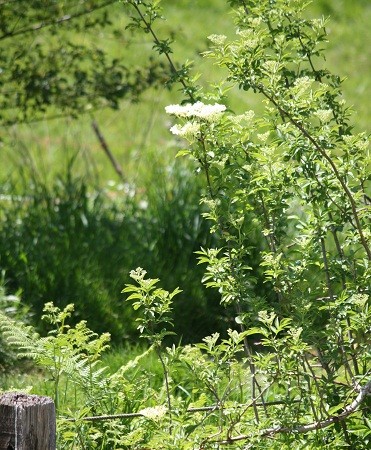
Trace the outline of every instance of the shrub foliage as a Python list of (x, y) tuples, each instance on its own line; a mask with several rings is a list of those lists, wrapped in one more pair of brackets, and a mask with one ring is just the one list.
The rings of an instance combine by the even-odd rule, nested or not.
[(121, 99), (137, 100), (141, 93), (150, 86), (157, 85), (169, 77), (162, 62), (150, 61), (143, 65), (129, 66), (108, 52), (106, 47), (94, 37), (110, 27), (109, 32), (128, 47), (130, 42), (124, 38), (124, 30), (113, 25), (113, 17), (117, 9), (116, 0), (91, 0), (58, 2), (54, 0), (33, 1), (21, 0), (16, 2), (6, 1), (0, 3), (0, 60), (2, 64), (1, 101), (0, 125), (8, 125), (37, 120), (46, 117), (65, 115), (75, 115), (96, 110), (104, 107), (117, 108)]
[[(162, 383), (156, 384), (148, 372), (136, 370), (142, 356), (110, 375), (104, 375), (95, 362), (104, 346), (104, 338), (96, 338), (83, 324), (73, 329), (65, 328), (62, 319), (67, 313), (47, 306), (47, 317), (55, 317), (56, 330), (46, 338), (33, 337), (32, 331), (2, 317), (1, 322), (9, 341), (20, 346), (49, 370), (55, 370), (55, 362), (71, 354), (73, 358), (57, 366), (57, 374), (62, 373), (75, 387), (84, 376), (95, 380), (90, 389), (80, 392), (82, 400), (73, 413), (75, 422), (67, 422), (68, 411), (60, 409), (61, 449), (78, 444), (90, 448), (235, 449), (319, 448), (369, 448), (371, 436), (369, 396), (371, 391), (369, 334), (371, 330), (370, 295), (370, 157), (367, 134), (353, 133), (350, 112), (341, 94), (341, 78), (325, 69), (322, 47), (326, 39), (325, 19), (306, 19), (304, 2), (297, 0), (229, 0), (235, 14), (236, 36), (232, 40), (220, 35), (210, 35), (211, 47), (205, 56), (213, 58), (225, 76), (206, 92), (194, 83), (188, 72), (174, 72), (186, 97), (182, 104), (167, 106), (167, 111), (176, 121), (171, 130), (184, 148), (184, 138), (190, 145), (178, 153), (192, 158), (205, 178), (208, 187), (201, 202), (208, 207), (205, 215), (220, 238), (219, 246), (199, 249), (199, 262), (205, 265), (204, 285), (218, 290), (222, 304), (234, 310), (235, 323), (224, 338), (216, 331), (198, 344), (165, 348), (163, 341), (171, 331), (171, 309), (179, 290), (165, 291), (141, 269), (130, 272), (134, 282), (124, 289), (138, 314), (138, 329), (158, 357), (162, 374)], [(171, 42), (158, 39), (153, 26), (160, 15), (158, 2), (127, 0), (136, 12), (131, 26), (152, 33), (156, 50), (171, 62)], [(232, 111), (228, 104), (229, 89), (241, 89), (241, 97), (249, 90), (263, 101), (262, 111)], [(136, 416), (111, 417), (111, 421), (96, 422), (86, 416), (120, 408), (124, 413), (129, 406)], [(259, 236), (260, 246), (251, 248), (251, 236)], [(259, 284), (267, 286), (263, 292), (255, 288)], [(55, 385), (61, 377), (53, 375)]]

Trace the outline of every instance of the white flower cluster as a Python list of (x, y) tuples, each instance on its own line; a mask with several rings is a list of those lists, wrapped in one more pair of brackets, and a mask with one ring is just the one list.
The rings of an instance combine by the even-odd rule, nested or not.
[(295, 93), (299, 97), (307, 93), (310, 89), (314, 81), (315, 80), (308, 77), (309, 76), (305, 76), (303, 77), (297, 78), (292, 89)]
[(253, 49), (257, 47), (259, 43), (259, 39), (256, 35), (256, 31), (253, 29), (247, 29), (243, 30), (238, 30), (235, 34), (240, 35), (243, 40), (243, 46), (246, 48)]
[(219, 45), (223, 45), (225, 41), (227, 38), (227, 36), (223, 35), (212, 34), (207, 37), (213, 44), (218, 46)]
[(135, 280), (135, 281), (139, 281), (144, 279), (144, 278), (147, 273), (145, 270), (139, 267), (134, 270), (131, 270), (129, 276)]
[(265, 143), (267, 140), (270, 134), (270, 131), (268, 131), (268, 132), (260, 134), (257, 134), (258, 139), (262, 142)]
[(187, 122), (186, 124), (182, 126), (178, 125), (175, 125), (169, 129), (172, 134), (188, 139), (191, 139), (197, 136), (200, 130), (200, 124), (196, 122)]
[(272, 74), (275, 74), (279, 72), (281, 68), (281, 66), (279, 62), (277, 61), (269, 60), (265, 62), (262, 65), (266, 71)]
[(199, 101), (193, 104), (177, 105), (170, 105), (165, 108), (166, 113), (182, 118), (200, 118), (211, 122), (218, 118), (226, 109), (226, 106), (221, 104), (207, 105)]
[(255, 114), (256, 113), (252, 110), (248, 110), (250, 111), (246, 111), (244, 114), (238, 115), (232, 115), (228, 116), (228, 120), (232, 123), (236, 125), (242, 124), (240, 123), (242, 122), (247, 122), (248, 124), (251, 123), (254, 118)]
[(150, 407), (146, 408), (139, 411), (140, 414), (145, 417), (151, 419), (157, 419), (161, 418), (166, 414), (167, 410), (165, 406), (161, 405), (162, 406)]
[(349, 146), (356, 148), (357, 148), (362, 151), (366, 151), (369, 147), (370, 141), (368, 137), (365, 133), (359, 133), (361, 134), (353, 135), (346, 135), (342, 136), (343, 141)]
[(320, 121), (324, 123), (328, 123), (331, 119), (332, 115), (333, 115), (332, 110), (318, 110), (313, 114), (316, 116), (320, 119)]
[(258, 27), (262, 22), (262, 18), (260, 17), (256, 18), (249, 18), (248, 21), (250, 26), (254, 28)]

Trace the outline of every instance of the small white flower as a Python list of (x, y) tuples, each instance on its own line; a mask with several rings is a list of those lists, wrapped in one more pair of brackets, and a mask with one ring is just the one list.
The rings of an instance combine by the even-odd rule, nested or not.
[(249, 110), (247, 111), (242, 115), (244, 116), (244, 120), (249, 121), (250, 121), (254, 118), (255, 114), (255, 112), (253, 110)]
[(143, 280), (145, 276), (147, 273), (145, 270), (139, 267), (134, 270), (131, 270), (129, 276), (130, 274), (130, 277), (137, 281)]
[(254, 29), (246, 29), (242, 30), (237, 30), (236, 34), (241, 36), (243, 40), (243, 43), (244, 47), (251, 49), (255, 48), (259, 44), (259, 40), (256, 35), (256, 33)]
[(262, 142), (266, 142), (270, 134), (269, 130), (268, 132), (260, 134), (257, 134), (258, 139)]
[(140, 209), (145, 210), (147, 209), (149, 204), (148, 205), (148, 201), (144, 200), (140, 200), (139, 204), (138, 205)]
[(250, 111), (246, 111), (244, 114), (236, 115), (232, 115), (228, 116), (228, 119), (234, 124), (239, 124), (242, 122), (246, 122), (248, 123), (252, 121), (255, 115), (254, 111), (252, 110), (248, 110)]
[(349, 146), (352, 147), (357, 148), (362, 151), (368, 150), (367, 149), (369, 145), (369, 139), (364, 132), (359, 134), (355, 135), (344, 135), (342, 138), (345, 143)]
[(186, 124), (182, 126), (178, 125), (174, 125), (174, 126), (170, 128), (170, 132), (175, 135), (186, 138), (191, 139), (197, 136), (200, 130), (200, 124), (199, 124), (195, 122), (187, 122)]
[(314, 80), (308, 77), (309, 76), (305, 76), (303, 77), (297, 78), (292, 89), (298, 97), (302, 96), (307, 93), (310, 89), (314, 81)]
[(250, 26), (255, 28), (261, 24), (262, 22), (262, 18), (260, 17), (256, 18), (254, 18), (249, 20)]
[(182, 129), (183, 127), (177, 124), (175, 125), (170, 128), (170, 132), (175, 135), (179, 136), (183, 136), (184, 133), (183, 133)]
[(314, 114), (318, 117), (321, 122), (326, 123), (330, 121), (332, 116), (332, 110), (317, 110)]
[(223, 35), (212, 34), (207, 37), (214, 45), (223, 45), (223, 44), (227, 38), (227, 36)]
[(140, 414), (145, 417), (153, 420), (156, 419), (160, 419), (166, 414), (167, 410), (165, 406), (161, 405), (161, 406), (150, 407), (143, 409), (139, 411)]
[(275, 74), (279, 72), (281, 67), (279, 61), (269, 60), (262, 64), (262, 66), (266, 69), (266, 71), (272, 74)]
[(169, 114), (174, 115), (181, 118), (195, 118), (195, 117), (204, 119), (208, 121), (212, 121), (216, 119), (226, 110), (226, 106), (216, 103), (213, 105), (207, 105), (199, 101), (193, 104), (179, 105), (170, 105), (165, 107), (165, 111)]
[(191, 112), (193, 116), (205, 119), (206, 120), (211, 121), (217, 118), (226, 110), (226, 106), (225, 105), (217, 104), (217, 103), (213, 105), (206, 105), (201, 102), (198, 102), (193, 105), (192, 104)]
[(174, 115), (178, 117), (188, 117), (189, 115), (189, 104), (185, 105), (181, 105), (173, 104), (174, 105), (169, 105), (165, 107), (165, 110), (167, 114)]

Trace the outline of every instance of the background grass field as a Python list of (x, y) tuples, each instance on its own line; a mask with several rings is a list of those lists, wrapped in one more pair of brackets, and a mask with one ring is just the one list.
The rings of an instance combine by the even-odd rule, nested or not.
[[(87, 115), (76, 119), (64, 119), (17, 125), (3, 130), (2, 164), (0, 170), (1, 179), (17, 178), (21, 165), (37, 171), (40, 177), (49, 180), (66, 167), (67, 162), (74, 158), (74, 172), (87, 177), (96, 184), (105, 186), (108, 180), (117, 180), (116, 175), (100, 147), (91, 127), (91, 117)], [(138, 104), (125, 102), (118, 111), (107, 110), (98, 112), (94, 115), (113, 153), (122, 167), (125, 178), (128, 182), (140, 185), (146, 180), (151, 180), (152, 171), (148, 169), (159, 165), (163, 166), (172, 163), (176, 151), (169, 131), (169, 119), (164, 112), (164, 107), (170, 103), (178, 103), (181, 99), (181, 94), (175, 90), (158, 89), (147, 91)], [(323, 15), (331, 17), (328, 25), (329, 39), (326, 64), (331, 71), (347, 78), (343, 86), (345, 97), (357, 112), (354, 118), (355, 127), (360, 130), (367, 129), (370, 117), (369, 100), (371, 93), (370, 73), (371, 69), (370, 31), (371, 5), (367, 0), (350, 1), (346, 0), (315, 0), (309, 8), (310, 14), (316, 17)], [(156, 22), (156, 30), (162, 39), (175, 30), (174, 61), (181, 63), (187, 60), (194, 61), (194, 72), (201, 75), (200, 82), (219, 79), (218, 69), (212, 65), (212, 61), (202, 58), (201, 53), (207, 49), (207, 36), (213, 33), (231, 35), (234, 26), (225, 0), (201, 1), (189, 1), (181, 0), (176, 2), (168, 1), (163, 2), (165, 20)], [(128, 31), (127, 38), (132, 42), (128, 50), (107, 30), (99, 35), (97, 44), (128, 65), (155, 56), (150, 40), (146, 41), (143, 34), (132, 36)], [(257, 107), (255, 98), (236, 92), (231, 101), (233, 106), (240, 109)], [(129, 21), (122, 4), (116, 4), (116, 26), (124, 28)], [(82, 41), (93, 38), (87, 34), (76, 37)]]

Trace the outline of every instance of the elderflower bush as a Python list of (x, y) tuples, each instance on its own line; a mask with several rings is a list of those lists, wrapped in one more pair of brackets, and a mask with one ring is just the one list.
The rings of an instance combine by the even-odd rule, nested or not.
[[(205, 176), (208, 189), (203, 201), (208, 207), (207, 218), (213, 222), (213, 231), (223, 238), (220, 249), (204, 249), (199, 252), (200, 262), (206, 264), (205, 284), (219, 290), (223, 304), (236, 308), (236, 320), (242, 332), (268, 350), (267, 354), (256, 354), (248, 339), (245, 348), (250, 367), (252, 397), (285, 398), (290, 406), (275, 409), (273, 422), (267, 426), (272, 409), (255, 409), (256, 428), (268, 426), (268, 434), (283, 442), (295, 442), (295, 429), (300, 433), (317, 430), (317, 437), (304, 437), (298, 440), (316, 448), (332, 448), (337, 445), (368, 447), (369, 441), (358, 440), (357, 435), (370, 436), (370, 425), (364, 422), (365, 413), (350, 414), (339, 429), (334, 428), (321, 432), (322, 426), (309, 424), (324, 421), (345, 405), (348, 396), (356, 397), (358, 380), (362, 379), (367, 393), (370, 385), (370, 348), (364, 333), (371, 329), (370, 302), (371, 262), (370, 151), (366, 134), (352, 135), (350, 111), (341, 95), (341, 78), (322, 68), (318, 61), (322, 54), (322, 43), (326, 40), (325, 21), (303, 19), (304, 2), (283, 0), (275, 2), (235, 2), (237, 30), (235, 40), (210, 36), (212, 49), (205, 53), (229, 74), (215, 89), (193, 104), (167, 107), (166, 112), (175, 116), (176, 122), (171, 131), (187, 128), (189, 121), (198, 128), (196, 133), (176, 133), (190, 143), (189, 152)], [(264, 111), (259, 115), (249, 112), (231, 114), (224, 92), (235, 87), (258, 94), (265, 104)], [(200, 107), (217, 112), (206, 119), (194, 113)], [(269, 294), (259, 295), (256, 284), (269, 286)], [(251, 236), (261, 235), (259, 249), (253, 248)], [(254, 424), (250, 422), (249, 439), (255, 437)], [(360, 313), (358, 295), (363, 299), (364, 312)], [(254, 258), (255, 268), (247, 263)]]
[[(196, 345), (166, 347), (165, 341), (171, 334), (173, 300), (179, 289), (170, 292), (158, 287), (159, 279), (150, 279), (141, 267), (131, 272), (132, 283), (123, 288), (136, 311), (139, 334), (149, 342), (158, 359), (162, 374), (161, 387), (151, 385), (151, 371), (139, 370), (136, 359), (105, 379), (91, 365), (89, 375), (100, 382), (87, 384), (94, 394), (87, 410), (76, 410), (77, 423), (66, 427), (65, 436), (87, 448), (116, 449), (272, 449), (291, 448), (298, 449), (371, 448), (371, 433), (369, 397), (371, 393), (370, 355), (371, 311), (370, 307), (371, 261), (370, 155), (367, 134), (353, 134), (349, 111), (341, 94), (341, 79), (318, 64), (326, 37), (325, 20), (305, 20), (305, 3), (300, 0), (228, 0), (235, 9), (236, 35), (232, 40), (216, 35), (210, 36), (211, 48), (206, 54), (228, 74), (216, 87), (203, 95), (190, 76), (188, 64), (178, 69), (171, 59), (170, 42), (157, 37), (152, 25), (160, 15), (159, 2), (126, 0), (139, 15), (134, 17), (132, 26), (151, 33), (157, 50), (171, 61), (174, 73), (171, 82), (180, 82), (187, 100), (182, 105), (169, 105), (165, 110), (175, 120), (170, 132), (189, 142), (189, 150), (179, 154), (192, 156), (206, 180), (207, 189), (202, 201), (207, 208), (205, 215), (220, 238), (220, 247), (198, 250), (199, 262), (205, 265), (204, 284), (219, 291), (221, 301), (233, 314), (232, 326), (224, 337), (217, 330)], [(113, 403), (126, 409), (130, 406), (140, 413), (131, 421), (88, 425), (82, 421), (91, 410), (104, 410)], [(230, 111), (226, 94), (232, 88), (254, 92), (264, 103), (264, 111)], [(82, 326), (81, 353), (76, 353), (74, 342), (68, 347), (75, 367), (85, 369), (87, 362), (85, 333), (101, 351), (102, 342)], [(30, 338), (26, 329), (18, 331), (31, 350), (49, 348), (54, 339)], [(65, 330), (63, 324), (57, 337), (65, 346), (75, 334)], [(3, 325), (18, 345), (16, 326), (9, 327), (4, 317)], [(86, 370), (80, 371), (79, 381), (86, 379)], [(104, 395), (98, 403), (99, 388)], [(134, 375), (128, 374), (130, 368), (136, 369)]]

